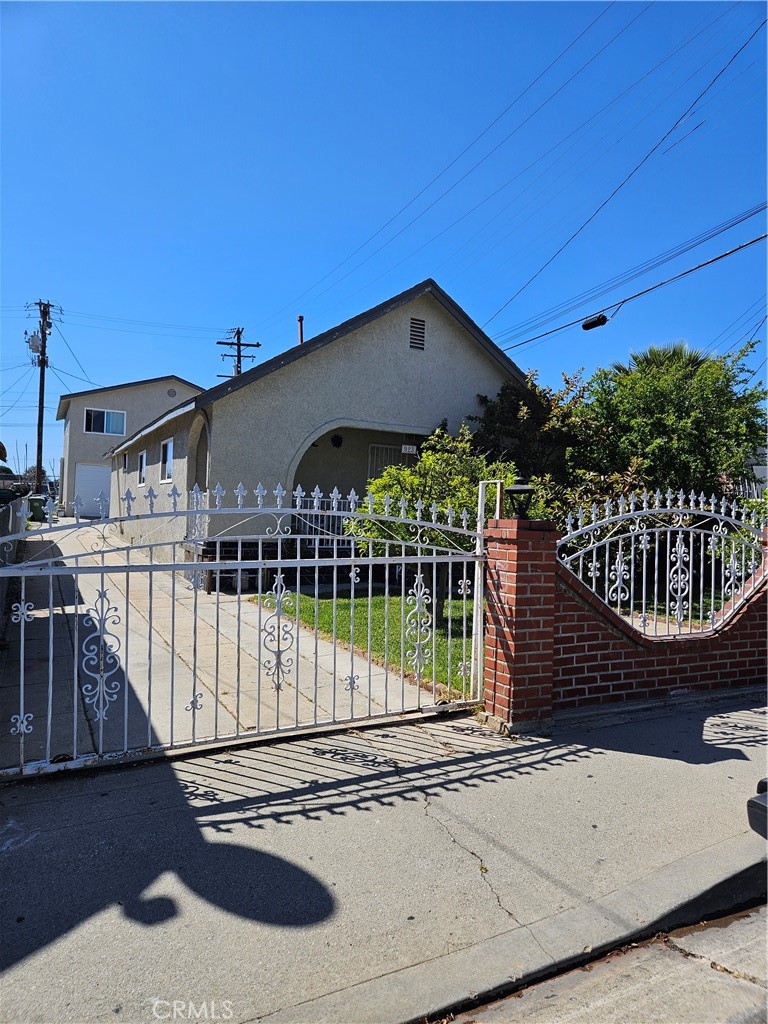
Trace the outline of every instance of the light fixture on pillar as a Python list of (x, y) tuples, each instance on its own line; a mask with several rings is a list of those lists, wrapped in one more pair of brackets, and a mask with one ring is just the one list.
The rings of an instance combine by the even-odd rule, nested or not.
[(504, 491), (509, 501), (509, 505), (511, 509), (512, 518), (527, 519), (532, 498), (535, 491), (534, 487), (519, 480), (513, 485), (505, 487)]

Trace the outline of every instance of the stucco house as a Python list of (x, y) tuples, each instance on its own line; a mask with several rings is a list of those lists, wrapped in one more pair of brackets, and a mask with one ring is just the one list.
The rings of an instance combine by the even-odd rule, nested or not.
[(187, 508), (188, 494), (196, 483), (203, 492), (219, 483), (229, 495), (224, 502), (235, 505), (234, 490), (241, 481), (251, 491), (260, 483), (270, 496), (279, 483), (290, 493), (300, 484), (307, 493), (317, 486), (327, 496), (335, 486), (345, 495), (351, 488), (364, 495), (367, 481), (389, 464), (407, 461), (420, 442), (445, 418), (450, 432), (457, 432), (463, 420), (480, 409), (477, 394), (496, 394), (504, 381), (512, 379), (525, 388), (525, 375), (433, 280), (429, 279), (326, 332), (177, 405), (112, 448), (112, 505), (115, 510), (128, 488), (136, 499), (132, 511), (140, 516), (122, 525), (123, 536), (137, 544), (150, 529), (154, 541), (184, 540), (185, 518), (144, 525), (140, 514), (149, 510), (144, 499), (150, 486), (156, 495), (155, 512), (171, 510), (170, 489), (182, 491), (179, 507)]
[(56, 418), (65, 421), (63, 451), (60, 473), (60, 502), (69, 514), (76, 494), (83, 501), (82, 515), (97, 516), (101, 513), (96, 499), (100, 492), (110, 496), (111, 457), (107, 452), (116, 439), (130, 436), (144, 424), (171, 408), (201, 393), (201, 388), (175, 375), (165, 376), (62, 395), (59, 400)]

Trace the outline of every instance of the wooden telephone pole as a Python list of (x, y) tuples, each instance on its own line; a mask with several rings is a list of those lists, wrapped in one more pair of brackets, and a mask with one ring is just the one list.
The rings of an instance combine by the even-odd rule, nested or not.
[(53, 324), (50, 319), (51, 303), (38, 300), (37, 305), (39, 312), (39, 326), (40, 348), (37, 358), (37, 363), (40, 369), (37, 432), (37, 442), (35, 472), (35, 494), (41, 494), (44, 470), (43, 465), (43, 429), (45, 386), (45, 371), (48, 365), (47, 350), (47, 335)]
[[(247, 355), (243, 355), (242, 349), (262, 347), (259, 342), (253, 343), (246, 343), (242, 341), (242, 336), (244, 331), (244, 327), (236, 327), (229, 330), (227, 340), (217, 341), (216, 344), (235, 348), (235, 353), (222, 353), (222, 359), (229, 358), (234, 358), (234, 376), (238, 375), (242, 373), (242, 362), (243, 358), (254, 360), (255, 356)], [(221, 377), (225, 377), (228, 375), (217, 375)]]

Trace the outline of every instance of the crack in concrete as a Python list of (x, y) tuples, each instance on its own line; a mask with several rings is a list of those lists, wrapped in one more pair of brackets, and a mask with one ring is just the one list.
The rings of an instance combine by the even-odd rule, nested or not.
[(672, 951), (680, 954), (687, 959), (692, 958), (703, 962), (709, 964), (710, 968), (739, 980), (744, 980), (765, 989), (766, 985), (760, 979), (737, 970), (731, 969), (706, 956), (692, 952), (677, 944), (668, 936), (663, 936), (662, 941), (663, 945)]
[(437, 744), (449, 753), (456, 756), (460, 753), (446, 740), (441, 739), (437, 736), (433, 735), (425, 726), (417, 722), (412, 723), (414, 728), (424, 733), (432, 742)]
[(512, 911), (503, 904), (499, 895), (488, 877), (488, 869), (480, 855), (459, 841), (445, 822), (440, 819), (434, 812), (430, 813), (431, 807), (431, 801), (428, 793), (422, 790), (425, 800), (425, 816), (437, 823), (448, 835), (453, 843), (478, 861), (482, 881), (490, 890), (495, 899), (498, 906), (518, 927), (524, 927), (530, 936), (544, 955), (551, 960), (553, 960), (552, 954), (545, 949), (537, 937), (528, 927), (521, 924)]
[(448, 827), (434, 812), (430, 813), (431, 805), (430, 795), (422, 790), (425, 800), (425, 816), (436, 822), (448, 835), (453, 843), (478, 861), (482, 880), (487, 885), (494, 897), (500, 909), (510, 917), (516, 924), (520, 925), (513, 912), (503, 905), (499, 896), (487, 876), (488, 870), (481, 856), (460, 842)]

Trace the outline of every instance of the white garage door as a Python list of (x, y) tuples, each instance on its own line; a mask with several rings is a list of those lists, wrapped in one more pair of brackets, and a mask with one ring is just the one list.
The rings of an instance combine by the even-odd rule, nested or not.
[[(108, 500), (110, 492), (110, 467), (102, 465), (77, 464), (75, 478), (75, 494), (79, 496), (83, 504), (80, 515), (97, 517), (101, 515), (101, 511), (97, 499), (101, 491)], [(107, 505), (106, 515), (109, 511)]]

